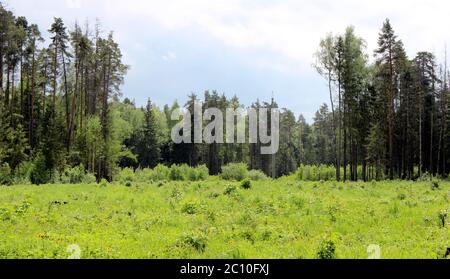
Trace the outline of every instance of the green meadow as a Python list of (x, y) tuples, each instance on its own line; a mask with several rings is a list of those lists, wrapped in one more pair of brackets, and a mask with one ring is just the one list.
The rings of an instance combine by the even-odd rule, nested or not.
[(181, 181), (146, 183), (108, 183), (104, 181), (99, 184), (22, 186), (0, 187), (0, 258), (66, 258), (73, 257), (90, 258), (143, 258), (147, 259), (166, 258), (220, 258), (233, 259), (240, 258), (274, 259), (285, 258), (299, 259), (360, 258), (419, 258), (434, 259), (445, 258), (450, 246), (450, 182), (410, 182), (406, 181), (378, 182), (302, 182), (290, 177), (271, 180), (235, 182), (223, 180), (217, 177), (210, 177), (203, 181), (191, 182)]

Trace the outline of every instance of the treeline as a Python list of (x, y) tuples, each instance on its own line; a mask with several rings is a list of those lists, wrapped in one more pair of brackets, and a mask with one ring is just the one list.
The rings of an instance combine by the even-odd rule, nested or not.
[[(86, 23), (82, 28), (78, 23), (68, 30), (61, 19), (55, 18), (48, 31), (52, 36), (47, 44), (42, 38), (38, 26), (31, 24), (23, 17), (17, 17), (0, 5), (0, 184), (13, 181), (12, 177), (20, 177), (36, 184), (59, 181), (61, 177), (79, 177), (80, 169), (92, 174), (99, 180), (103, 177), (111, 181), (121, 168), (144, 169), (159, 166), (186, 165), (192, 167), (206, 165), (210, 175), (218, 175), (225, 166), (234, 163), (244, 163), (252, 170), (258, 170), (273, 178), (294, 173), (302, 165), (322, 165), (328, 172), (335, 170), (336, 180), (344, 180), (397, 178), (412, 179), (426, 172), (443, 175), (449, 172), (449, 106), (448, 73), (446, 65), (438, 67), (434, 54), (422, 51), (413, 60), (407, 57), (400, 40), (395, 36), (389, 21), (385, 22), (379, 37), (379, 47), (375, 52), (376, 62), (370, 65), (363, 40), (355, 35), (353, 28), (348, 28), (344, 35), (328, 35), (321, 43), (317, 56), (316, 68), (328, 81), (331, 105), (324, 104), (317, 112), (312, 124), (308, 124), (302, 114), (298, 117), (288, 109), (280, 109), (280, 149), (276, 155), (261, 155), (259, 144), (174, 144), (171, 139), (171, 130), (178, 122), (171, 119), (172, 110), (182, 107), (192, 112), (196, 101), (201, 99), (194, 94), (190, 95), (186, 104), (173, 103), (160, 108), (149, 101), (145, 108), (138, 107), (129, 99), (120, 100), (120, 87), (128, 68), (122, 61), (121, 52), (111, 33), (103, 36), (98, 23), (92, 28)], [(203, 109), (214, 107), (225, 112), (227, 108), (246, 108), (236, 96), (229, 98), (215, 91), (206, 91), (202, 97)], [(274, 99), (267, 102), (254, 101), (251, 108), (279, 108)]]
[(117, 151), (113, 143), (115, 135), (111, 133), (111, 115), (110, 100), (118, 96), (120, 86), (128, 67), (122, 63), (122, 57), (118, 44), (114, 41), (112, 32), (103, 38), (98, 23), (92, 31), (87, 23), (84, 29), (77, 24), (69, 32), (60, 18), (56, 18), (48, 30), (51, 36), (50, 41), (46, 45), (37, 25), (29, 23), (25, 17), (17, 17), (0, 5), (0, 162), (3, 168), (17, 169), (21, 163), (30, 160), (34, 162), (34, 171), (33, 179), (35, 183), (42, 183), (50, 180), (53, 170), (69, 165), (85, 164), (90, 172), (96, 173), (100, 177), (111, 177), (113, 167), (117, 162)]
[[(407, 56), (402, 42), (395, 34), (390, 22), (385, 20), (378, 38), (378, 47), (374, 53), (375, 63), (370, 64), (363, 39), (355, 35), (354, 29), (350, 27), (341, 35), (327, 35), (321, 42), (316, 57), (316, 68), (328, 83), (332, 110), (329, 125), (330, 137), (333, 141), (333, 156), (337, 179), (367, 179), (370, 171), (379, 179), (388, 178), (412, 179), (425, 173), (442, 176), (448, 173), (450, 168), (450, 132), (448, 128), (449, 122), (449, 74), (446, 62), (439, 66), (434, 54), (430, 52), (420, 52), (412, 59)], [(418, 174), (413, 171), (417, 166)], [(358, 173), (359, 166), (363, 167)]]

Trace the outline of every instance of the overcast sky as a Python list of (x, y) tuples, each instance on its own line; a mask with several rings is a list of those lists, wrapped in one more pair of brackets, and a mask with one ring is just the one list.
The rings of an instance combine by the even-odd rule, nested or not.
[(450, 2), (445, 0), (428, 1), (414, 0), (404, 1), (382, 0), (372, 1), (350, 0), (312, 0), (308, 1), (290, 0), (277, 1), (261, 0), (174, 0), (125, 0), (3, 0), (6, 6), (17, 14), (26, 16), (30, 22), (38, 24), (42, 32), (49, 28), (54, 16), (62, 17), (70, 29), (77, 19), (82, 24), (89, 18), (93, 27), (96, 18), (100, 19), (104, 32), (112, 30), (124, 54), (124, 61), (132, 67), (122, 89), (124, 96), (134, 99), (138, 105), (144, 105), (148, 96), (160, 106), (177, 100), (184, 104), (187, 94), (194, 92), (200, 95), (207, 89), (216, 90), (229, 96), (236, 94), (246, 106), (256, 99), (269, 100), (273, 93), (280, 106), (292, 109), (296, 114), (303, 113), (309, 121), (321, 104), (328, 101), (327, 85), (311, 66), (320, 38), (329, 32), (340, 33), (349, 25), (355, 25), (356, 33), (366, 39), (368, 52), (371, 56), (375, 48), (379, 31), (385, 18), (390, 18), (397, 35), (403, 40), (408, 54), (413, 57), (417, 51), (430, 50), (442, 59), (446, 43), (450, 41)]

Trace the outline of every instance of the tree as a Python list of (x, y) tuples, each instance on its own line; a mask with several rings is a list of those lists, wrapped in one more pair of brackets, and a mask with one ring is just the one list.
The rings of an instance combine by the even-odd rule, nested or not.
[(70, 104), (68, 88), (66, 67), (66, 63), (65, 59), (68, 54), (67, 50), (68, 48), (67, 44), (69, 39), (66, 30), (66, 28), (61, 18), (54, 18), (54, 21), (50, 29), (48, 30), (52, 35), (51, 39), (53, 43), (49, 46), (53, 51), (53, 90), (52, 105), (56, 113), (57, 81), (60, 70), (60, 66), (62, 63), (62, 68), (64, 91), (66, 127), (65, 131), (67, 132), (66, 145), (67, 152), (69, 152), (71, 144), (70, 137), (68, 132), (70, 127), (70, 119), (69, 102)]
[(398, 40), (388, 19), (384, 22), (378, 41), (378, 48), (375, 52), (376, 56), (380, 79), (382, 79), (381, 94), (383, 94), (385, 98), (386, 108), (386, 115), (388, 135), (388, 147), (387, 147), (389, 159), (388, 171), (390, 180), (394, 178), (394, 126), (395, 110), (394, 105), (397, 92), (396, 82), (398, 73), (396, 66), (398, 60), (404, 53), (402, 41)]
[[(316, 63), (314, 66), (319, 74), (327, 79), (332, 117), (333, 135), (332, 135), (334, 144), (333, 147), (335, 155), (336, 179), (339, 182), (341, 178), (340, 171), (340, 164), (341, 160), (340, 155), (341, 146), (340, 142), (341, 136), (341, 83), (342, 41), (341, 37), (336, 38), (330, 34), (321, 40), (319, 50), (315, 55), (316, 59)], [(337, 83), (339, 96), (338, 101), (339, 112), (338, 110), (339, 122), (339, 128), (336, 127), (336, 123), (335, 104), (333, 95), (333, 84)], [(339, 132), (339, 136), (335, 135)], [(339, 144), (337, 143), (339, 138)]]
[(139, 167), (145, 168), (148, 167), (155, 167), (160, 161), (161, 157), (159, 144), (156, 131), (157, 125), (153, 109), (153, 106), (149, 98), (145, 111), (144, 125), (141, 130), (137, 131), (137, 134), (134, 135), (135, 141), (136, 142), (133, 151), (137, 155)]

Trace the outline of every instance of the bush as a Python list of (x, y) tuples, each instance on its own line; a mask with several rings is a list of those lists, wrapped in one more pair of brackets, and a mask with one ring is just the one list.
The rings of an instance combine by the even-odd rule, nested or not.
[(81, 183), (86, 184), (93, 184), (97, 182), (97, 179), (94, 174), (90, 173), (86, 173)]
[(188, 180), (193, 181), (201, 181), (207, 179), (209, 175), (209, 171), (207, 167), (204, 165), (202, 165), (195, 168), (189, 168), (187, 172), (187, 176)]
[(232, 185), (230, 185), (226, 187), (224, 191), (224, 195), (230, 195), (236, 192), (237, 189), (236, 186)]
[(205, 251), (207, 243), (207, 237), (203, 235), (196, 235), (192, 234), (190, 235), (184, 234), (180, 239), (178, 245), (179, 246), (183, 246), (185, 245), (193, 247), (196, 250), (202, 253)]
[(55, 170), (52, 175), (52, 182), (54, 183), (69, 184), (92, 184), (97, 182), (96, 178), (93, 174), (89, 173), (87, 173), (83, 165), (81, 164), (79, 165), (71, 168), (69, 167), (64, 169), (64, 170), (61, 174), (57, 171)]
[(440, 182), (436, 179), (434, 177), (430, 183), (430, 186), (432, 190), (438, 190), (440, 186), (439, 183)]
[(322, 241), (320, 245), (319, 250), (317, 254), (318, 259), (334, 259), (336, 258), (336, 254), (335, 250), (336, 250), (335, 244), (334, 242), (330, 240), (325, 240), (327, 241)]
[(313, 165), (301, 165), (297, 170), (295, 174), (297, 180), (304, 181), (335, 181), (336, 169), (334, 166), (322, 165), (317, 165), (319, 166)]
[(152, 178), (154, 177), (154, 172), (152, 169), (146, 168), (144, 169), (137, 169), (135, 172), (135, 176), (137, 181), (142, 182), (151, 182), (156, 181)]
[(432, 175), (427, 172), (424, 172), (417, 180), (418, 182), (422, 182), (429, 181), (432, 179)]
[(101, 179), (100, 184), (99, 182), (99, 186), (103, 188), (108, 186), (109, 184), (107, 180), (105, 179)]
[(117, 181), (123, 184), (124, 184), (127, 182), (134, 182), (136, 179), (136, 177), (133, 169), (131, 168), (125, 168), (120, 170), (119, 171), (115, 177), (115, 181)]
[(16, 169), (14, 175), (14, 184), (19, 185), (19, 184), (23, 185), (30, 184), (31, 182), (31, 178), (30, 180), (32, 169), (33, 171), (34, 166), (33, 162), (29, 161), (25, 161), (27, 162), (22, 162)]
[(251, 181), (249, 179), (245, 179), (247, 180), (242, 181), (241, 186), (241, 188), (246, 189), (246, 190), (251, 189)]
[(36, 157), (36, 158), (34, 162), (33, 167), (30, 173), (30, 179), (32, 184), (36, 185), (45, 184), (51, 181), (51, 173), (47, 168), (45, 160), (45, 159), (41, 154)]
[(175, 181), (182, 181), (186, 180), (185, 174), (186, 176), (187, 172), (187, 170), (190, 168), (186, 165), (172, 165), (170, 169), (170, 174), (169, 176), (170, 180)]
[(134, 171), (130, 168), (125, 168), (119, 171), (116, 175), (114, 180), (122, 184), (126, 184), (128, 182), (159, 182), (171, 180), (172, 181), (199, 181), (207, 179), (209, 175), (209, 171), (207, 167), (203, 165), (193, 168), (185, 164), (181, 165), (172, 165), (170, 168), (164, 165), (159, 164), (153, 169), (147, 168)]
[(160, 164), (153, 169), (152, 176), (152, 180), (155, 181), (160, 181), (169, 180), (170, 172), (170, 168), (164, 165)]
[(267, 180), (268, 178), (262, 171), (258, 170), (250, 170), (248, 173), (248, 178), (254, 181)]
[(81, 165), (71, 168), (66, 168), (62, 174), (61, 177), (61, 182), (64, 184), (77, 184), (82, 183), (85, 175), (85, 170), (83, 165)]
[(222, 167), (222, 173), (221, 171), (220, 177), (225, 180), (230, 180), (241, 181), (248, 177), (248, 167), (246, 164), (242, 163), (233, 163), (226, 166)]
[(8, 163), (4, 163), (4, 164), (0, 166), (0, 185), (11, 185), (13, 181), (12, 177), (11, 168), (10, 168)]
[(184, 213), (191, 215), (196, 214), (198, 210), (198, 206), (197, 203), (193, 202), (186, 202), (182, 205), (181, 212)]
[(197, 180), (206, 180), (209, 176), (209, 170), (206, 165), (201, 165), (196, 168), (197, 176)]

